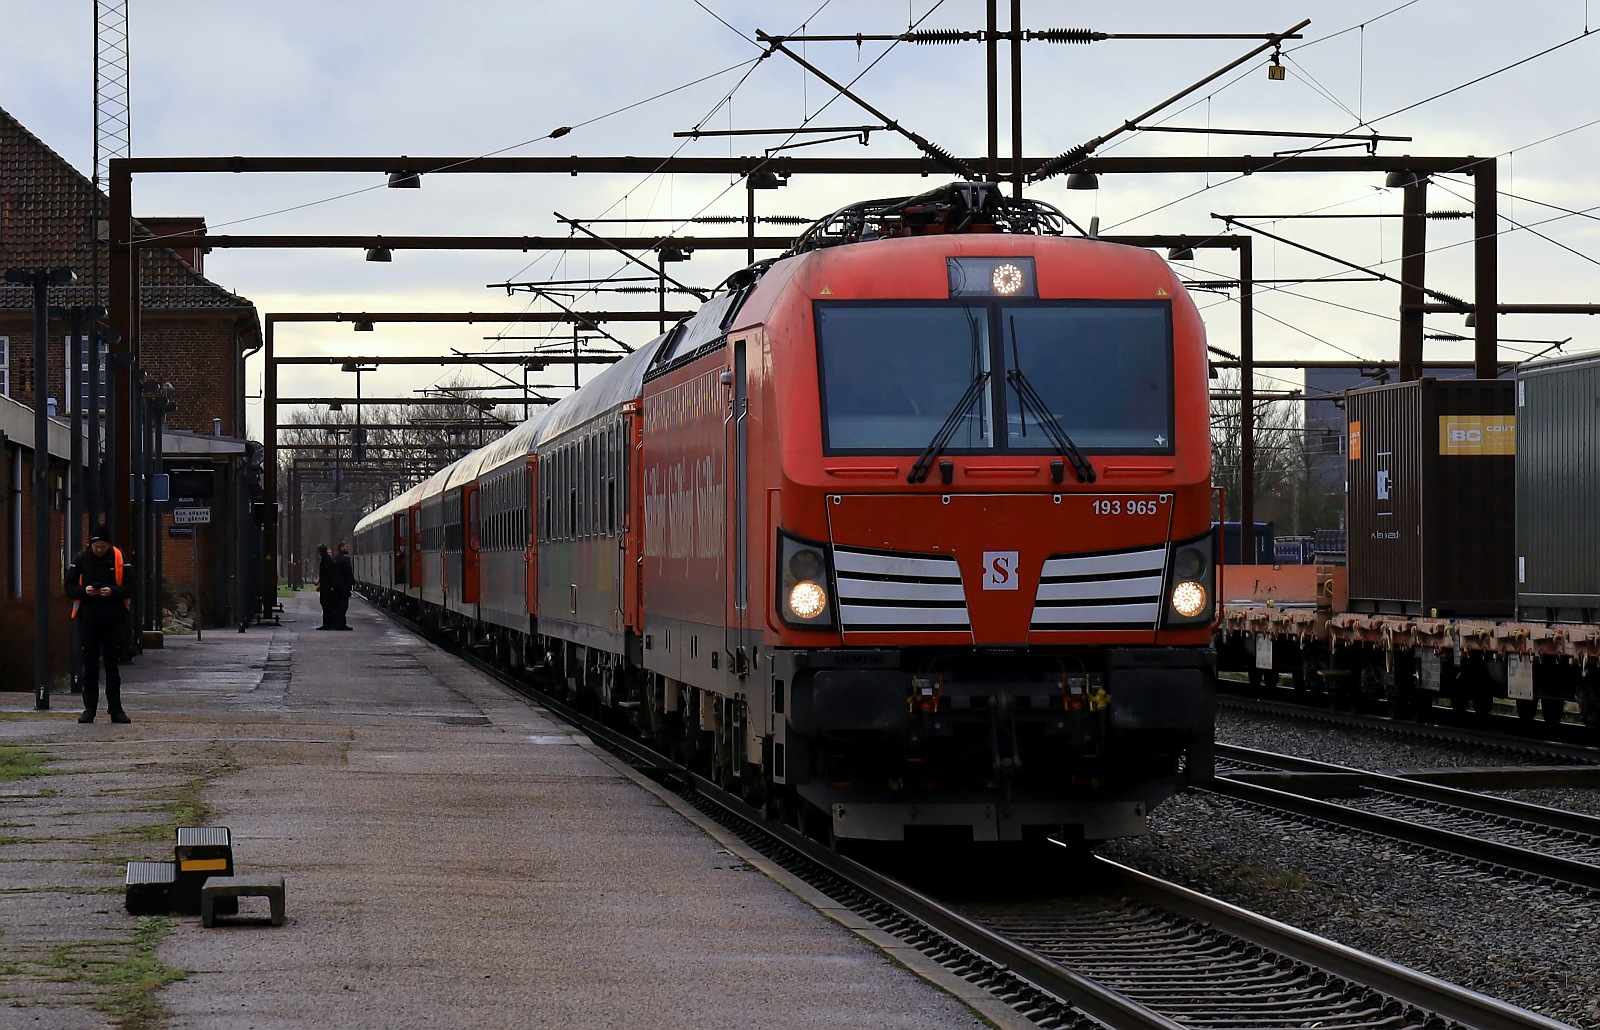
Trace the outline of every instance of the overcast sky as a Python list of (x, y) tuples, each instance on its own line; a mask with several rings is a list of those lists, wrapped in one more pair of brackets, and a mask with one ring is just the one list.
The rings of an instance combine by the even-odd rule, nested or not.
[[(772, 0), (465, 0), (452, 4), (414, 0), (129, 0), (133, 156), (296, 155), (748, 155), (784, 143), (783, 135), (676, 139), (685, 130), (872, 124), (870, 116), (780, 54), (761, 61), (754, 33), (897, 33), (908, 27), (982, 29), (982, 0)], [(1336, 133), (1359, 129), (1413, 139), (1380, 145), (1383, 154), (1498, 156), (1502, 196), (1501, 302), (1599, 302), (1600, 108), (1600, 5), (1578, 0), (1393, 0), (1079, 3), (1024, 0), (1025, 28), (1080, 27), (1111, 33), (1269, 33), (1311, 18), (1303, 39), (1284, 45), (1285, 80), (1269, 81), (1265, 54), (1152, 118), (1155, 125)], [(565, 235), (554, 216), (668, 218), (745, 213), (739, 183), (707, 176), (432, 176), (419, 191), (376, 189), (378, 176), (144, 176), (135, 181), (136, 215), (203, 215), (214, 234)], [(396, 252), (393, 264), (366, 263), (358, 251), (219, 251), (207, 256), (207, 276), (269, 311), (524, 310), (531, 301), (485, 284), (612, 275), (622, 261), (601, 255)], [(1024, 44), (1025, 152), (1049, 156), (1108, 132), (1251, 50), (1252, 40), (1111, 40), (1088, 45)], [(1221, 227), (1211, 214), (1399, 213), (1402, 198), (1373, 175), (1260, 175), (1244, 178), (1156, 176), (1104, 178), (1098, 192), (1067, 191), (1060, 177), (1028, 189), (1085, 225), (1096, 215), (1105, 233), (1213, 233)], [(93, 170), (93, 1), (0, 0), (0, 104), (87, 175)], [(986, 135), (983, 46), (809, 42), (804, 54), (888, 116), (958, 154), (981, 155)], [(1257, 295), (1256, 354), (1265, 359), (1392, 359), (1396, 355), (1396, 287), (1328, 284), (1286, 287)], [(346, 327), (294, 327), (278, 336), (293, 353), (399, 353), (413, 344), (473, 350), (530, 346), (484, 340), (502, 325), (387, 329), (353, 338)], [(1274, 233), (1398, 276), (1398, 219), (1262, 221)], [(933, 182), (827, 178), (759, 195), (762, 213), (817, 217), (853, 200), (921, 191)], [(1128, 132), (1100, 149), (1102, 156), (1269, 154), (1294, 141), (1263, 137)], [(1429, 286), (1471, 297), (1470, 221), (1430, 222)], [(1568, 352), (1600, 349), (1600, 320), (1591, 317), (1503, 316), (1501, 337), (1544, 341), (1573, 336)], [(1257, 278), (1322, 277), (1338, 267), (1285, 245), (1257, 241)], [(853, 138), (800, 149), (798, 155), (911, 156), (915, 149), (891, 132), (875, 132), (866, 148)], [(1236, 348), (1237, 295), (1197, 293), (1214, 345)], [(407, 393), (455, 374), (412, 367), (368, 374), (364, 393)], [(713, 287), (743, 259), (701, 251), (675, 274), (696, 286)], [(1429, 189), (1432, 210), (1470, 210), (1471, 179), (1455, 175)], [(1199, 279), (1236, 276), (1232, 260), (1213, 250), (1183, 271)], [(610, 294), (573, 301), (578, 307), (651, 306), (651, 299)], [(1470, 359), (1471, 344), (1429, 343), (1428, 358)], [(1433, 315), (1429, 332), (1463, 332), (1460, 315)], [(634, 345), (654, 334), (654, 323), (612, 329)], [(283, 381), (284, 394), (325, 388), (304, 373)], [(1503, 358), (1541, 351), (1545, 343), (1505, 343)], [(654, 223), (602, 228), (620, 235), (671, 228)], [(682, 231), (704, 237), (724, 230), (702, 224)]]

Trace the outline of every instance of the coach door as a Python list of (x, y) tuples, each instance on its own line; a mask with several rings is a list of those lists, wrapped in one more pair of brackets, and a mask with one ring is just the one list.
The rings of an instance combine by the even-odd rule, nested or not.
[(736, 339), (732, 342), (733, 361), (730, 405), (727, 418), (729, 468), (725, 477), (728, 493), (728, 509), (731, 519), (727, 572), (728, 602), (726, 611), (725, 652), (731, 655), (735, 674), (743, 675), (747, 666), (747, 658), (741, 642), (749, 618), (748, 519), (748, 395), (746, 341)]
[(463, 488), (462, 518), (463, 522), (462, 571), (462, 601), (466, 604), (478, 604), (480, 597), (480, 565), (481, 547), (480, 524), (480, 498), (479, 485), (474, 483)]
[(526, 461), (526, 475), (527, 491), (523, 501), (526, 513), (525, 528), (525, 584), (527, 613), (536, 616), (538, 611), (538, 539), (541, 528), (539, 524), (539, 460), (531, 457)]
[(410, 535), (409, 528), (410, 511), (403, 511), (393, 516), (392, 527), (392, 544), (393, 564), (391, 585), (398, 590), (403, 590), (410, 580), (409, 567), (410, 545), (409, 539)]
[(408, 546), (410, 550), (410, 558), (408, 562), (409, 587), (420, 591), (423, 580), (423, 553), (421, 518), (421, 507), (420, 504), (409, 507), (408, 526)]

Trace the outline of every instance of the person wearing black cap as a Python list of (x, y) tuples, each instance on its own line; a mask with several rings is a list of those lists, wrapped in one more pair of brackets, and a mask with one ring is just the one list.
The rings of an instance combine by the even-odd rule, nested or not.
[(104, 664), (107, 710), (113, 723), (131, 723), (122, 706), (118, 660), (121, 632), (132, 592), (126, 582), (128, 568), (121, 551), (111, 545), (104, 527), (91, 532), (89, 547), (77, 555), (67, 570), (64, 584), (67, 595), (73, 599), (72, 616), (78, 623), (83, 669), (82, 688), (84, 711), (78, 722), (93, 723), (98, 705), (100, 665)]

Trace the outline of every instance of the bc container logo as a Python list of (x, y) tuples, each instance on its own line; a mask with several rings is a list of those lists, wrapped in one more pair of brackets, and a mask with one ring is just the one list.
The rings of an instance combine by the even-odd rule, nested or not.
[(1440, 416), (1440, 454), (1448, 456), (1481, 455), (1515, 455), (1516, 416)]

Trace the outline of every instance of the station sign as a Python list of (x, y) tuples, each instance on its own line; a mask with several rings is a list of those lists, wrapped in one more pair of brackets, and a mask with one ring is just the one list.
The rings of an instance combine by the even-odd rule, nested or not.
[(211, 509), (207, 507), (197, 507), (195, 508), (175, 508), (173, 511), (174, 525), (202, 525), (211, 523)]

